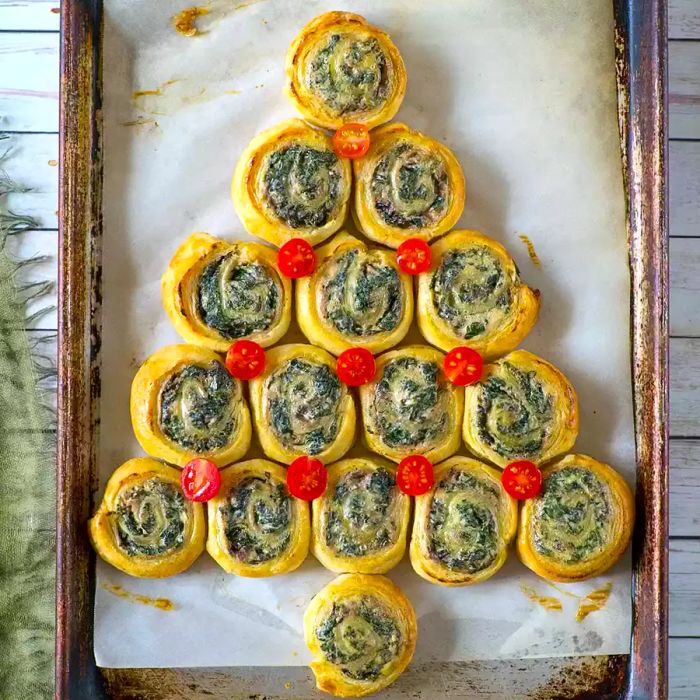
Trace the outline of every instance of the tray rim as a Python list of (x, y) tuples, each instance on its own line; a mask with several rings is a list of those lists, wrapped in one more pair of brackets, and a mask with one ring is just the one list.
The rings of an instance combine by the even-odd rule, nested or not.
[[(630, 253), (631, 291), (632, 372), (637, 462), (637, 522), (633, 544), (633, 623), (630, 656), (609, 657), (605, 698), (665, 699), (667, 695), (668, 407), (668, 255), (666, 189), (667, 175), (667, 0), (611, 0), (614, 6), (619, 122), (627, 208), (627, 225)], [(96, 436), (100, 427), (97, 409), (100, 386), (99, 362), (101, 285), (102, 87), (102, 0), (63, 0), (61, 11), (59, 262), (56, 631), (56, 698), (106, 698), (103, 676), (95, 664), (92, 644), (95, 558), (87, 540), (86, 529), (96, 485)], [(577, 692), (576, 697), (602, 697), (598, 694)]]

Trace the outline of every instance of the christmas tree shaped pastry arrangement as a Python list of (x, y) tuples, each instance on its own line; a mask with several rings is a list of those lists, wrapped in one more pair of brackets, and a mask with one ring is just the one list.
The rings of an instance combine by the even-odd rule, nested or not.
[[(184, 572), (205, 549), (226, 572), (245, 577), (277, 576), (295, 570), (311, 552), (320, 564), (341, 575), (315, 596), (303, 620), (318, 688), (341, 697), (371, 694), (391, 684), (410, 663), (417, 637), (413, 605), (385, 575), (408, 553), (415, 572), (434, 585), (461, 586), (486, 581), (502, 568), (514, 540), (521, 562), (548, 581), (578, 581), (600, 574), (615, 563), (629, 544), (635, 512), (629, 487), (611, 467), (584, 455), (570, 454), (579, 432), (577, 395), (563, 373), (547, 361), (517, 347), (534, 327), (540, 308), (540, 293), (527, 286), (504, 246), (480, 232), (454, 229), (465, 206), (465, 178), (456, 155), (446, 146), (404, 124), (392, 121), (404, 97), (407, 78), (402, 56), (387, 34), (356, 14), (331, 11), (312, 20), (292, 42), (287, 56), (285, 93), (301, 115), (256, 134), (235, 165), (230, 193), (244, 229), (262, 242), (223, 241), (205, 233), (192, 233), (177, 249), (162, 278), (163, 308), (186, 344), (162, 348), (145, 361), (132, 382), (131, 411), (134, 432), (148, 457), (129, 460), (115, 471), (89, 529), (95, 549), (107, 562), (134, 576), (159, 577)], [(295, 319), (308, 344), (287, 341), (288, 329)], [(254, 432), (267, 459), (247, 459)], [(415, 319), (413, 307), (423, 344), (403, 343)], [(343, 458), (361, 433), (366, 454)]]

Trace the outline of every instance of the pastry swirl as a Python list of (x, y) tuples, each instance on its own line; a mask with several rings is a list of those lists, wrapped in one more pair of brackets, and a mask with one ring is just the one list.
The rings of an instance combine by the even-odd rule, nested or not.
[(410, 602), (399, 588), (386, 577), (377, 575), (343, 574), (327, 584), (312, 600), (304, 615), (305, 640), (313, 656), (310, 666), (316, 678), (317, 688), (338, 697), (358, 697), (377, 692), (394, 682), (410, 662), (415, 648), (417, 629), (415, 613)]
[(265, 454), (272, 459), (287, 463), (302, 455), (313, 456), (327, 463), (337, 460), (350, 448), (354, 437), (356, 416), (352, 397), (335, 374), (335, 361), (325, 350), (305, 344), (290, 344), (276, 347), (266, 353), (266, 365), (264, 373), (249, 382), (250, 394), (256, 430)]
[(285, 68), (286, 77), (285, 94), (308, 122), (334, 131), (348, 122), (363, 123), (370, 129), (391, 119), (399, 109), (406, 90), (406, 72), (400, 53), (386, 33), (371, 25), (361, 16), (353, 13), (333, 11), (318, 16), (306, 25), (292, 43), (287, 54)]
[(352, 178), (349, 162), (338, 157), (333, 150), (330, 137), (299, 119), (290, 119), (260, 133), (251, 142), (240, 157), (233, 176), (231, 193), (236, 211), (248, 232), (278, 246), (291, 238), (300, 237), (314, 245), (326, 239), (342, 226), (346, 218)]
[(185, 341), (222, 353), (226, 352), (233, 341), (242, 338), (250, 339), (266, 347), (276, 342), (287, 332), (291, 317), (291, 282), (277, 271), (275, 252), (269, 248), (255, 243), (243, 242), (227, 243), (205, 233), (193, 233), (179, 246), (162, 279), (161, 289), (164, 308), (175, 328)]
[(89, 522), (90, 539), (97, 554), (108, 563), (125, 573), (136, 577), (157, 578), (172, 576), (185, 570), (197, 559), (204, 549), (206, 526), (202, 504), (186, 500), (180, 488), (180, 472), (153, 459), (147, 458), (136, 458), (127, 461), (114, 472), (108, 481), (103, 498), (94, 516)]
[(138, 441), (149, 455), (183, 467), (193, 457), (206, 457), (223, 467), (244, 455), (250, 445), (251, 433), (250, 413), (242, 393), (241, 383), (230, 375), (224, 366), (220, 356), (210, 350), (192, 345), (175, 345), (162, 348), (148, 358), (139, 369), (132, 383), (130, 404), (132, 425)]
[(371, 450), (397, 462), (409, 454), (422, 453), (432, 462), (438, 462), (456, 452), (459, 446), (459, 431), (463, 410), (463, 389), (449, 383), (442, 372), (443, 354), (433, 349), (423, 346), (407, 346), (380, 356), (376, 361), (377, 373), (374, 381), (360, 387), (365, 439)]
[(431, 491), (416, 498), (416, 508), (410, 550), (411, 562), (416, 573), (431, 582), (447, 586), (458, 586), (476, 583), (490, 578), (502, 567), (507, 558), (508, 548), (516, 533), (518, 512), (517, 502), (503, 490), (500, 471), (473, 459), (457, 455), (436, 466), (434, 472), (435, 484)]
[(441, 235), (453, 227), (461, 215), (465, 204), (465, 181), (461, 167), (452, 152), (442, 144), (400, 123), (391, 123), (372, 132), (372, 143), (366, 156), (353, 162), (356, 185), (354, 214), (358, 228), (369, 238), (396, 249), (407, 238), (415, 237), (430, 240)]
[(399, 270), (393, 253), (383, 249), (371, 249), (359, 240), (345, 233), (340, 233), (329, 243), (317, 251), (317, 267), (312, 275), (299, 279), (296, 284), (297, 316), (302, 331), (312, 343), (323, 347), (336, 355), (351, 347), (362, 346), (375, 353), (388, 349), (401, 341), (408, 331), (413, 315), (413, 291), (410, 278)]
[(463, 430), (464, 441), (471, 452), (503, 468), (510, 462), (521, 459), (542, 463), (570, 449), (578, 436), (578, 401), (575, 391), (564, 375), (550, 363), (524, 350), (517, 350), (485, 368), (481, 381), (465, 388), (465, 408)]
[(527, 335), (535, 324), (539, 309), (539, 294), (521, 282), (517, 267), (502, 245), (476, 231), (456, 230), (431, 245), (432, 257), (431, 269), (418, 277), (417, 314), (419, 328), (427, 341), (446, 351), (465, 345), (477, 350), (485, 359), (490, 360), (514, 349)]
[(324, 494), (312, 502), (312, 552), (325, 567), (335, 572), (386, 573), (400, 561), (405, 551), (410, 509), (410, 498), (399, 490), (396, 485), (394, 466), (374, 457), (346, 459), (328, 467), (328, 483)]
[(308, 553), (310, 534), (309, 506), (306, 502), (292, 497), (287, 490), (285, 469), (279, 465), (263, 459), (254, 459), (235, 464), (221, 472), (222, 483), (218, 494), (208, 502), (209, 533), (206, 546), (209, 553), (226, 572), (248, 577), (266, 577), (289, 572), (301, 565)]
[(634, 522), (634, 500), (630, 489), (624, 479), (611, 467), (585, 455), (571, 454), (544, 468), (542, 492), (536, 498), (525, 501), (520, 516), (517, 545), (517, 551), (522, 562), (537, 574), (548, 580), (562, 582), (575, 582), (599, 575), (615, 564), (629, 544)]

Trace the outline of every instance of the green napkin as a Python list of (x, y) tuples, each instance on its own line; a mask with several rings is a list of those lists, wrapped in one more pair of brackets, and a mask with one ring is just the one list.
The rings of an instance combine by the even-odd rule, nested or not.
[(53, 358), (42, 357), (48, 337), (31, 338), (23, 329), (31, 321), (26, 312), (27, 301), (48, 292), (49, 285), (43, 282), (22, 286), (17, 284), (17, 270), (33, 261), (12, 261), (5, 251), (7, 236), (20, 235), (38, 225), (33, 219), (9, 212), (6, 207), (6, 195), (22, 190), (1, 171), (8, 154), (0, 152), (0, 681), (0, 698), (10, 700), (30, 700), (53, 697), (54, 635), (55, 490), (54, 440), (50, 413), (45, 405), (49, 389), (45, 386), (54, 373)]

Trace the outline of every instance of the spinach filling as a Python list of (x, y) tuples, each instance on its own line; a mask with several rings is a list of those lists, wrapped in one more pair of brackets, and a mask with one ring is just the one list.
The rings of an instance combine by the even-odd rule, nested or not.
[(327, 41), (315, 54), (311, 60), (306, 83), (309, 90), (315, 97), (321, 100), (327, 110), (334, 116), (370, 112), (381, 106), (387, 99), (390, 93), (389, 62), (379, 42), (374, 38), (363, 39), (355, 37), (350, 33), (334, 33), (328, 37)]
[(399, 531), (397, 494), (393, 475), (385, 467), (370, 471), (358, 469), (345, 473), (336, 484), (328, 505), (324, 525), (325, 544), (342, 556), (355, 557), (364, 556), (391, 546), (396, 542)]
[(272, 560), (281, 554), (288, 548), (291, 541), (292, 509), (291, 499), (285, 485), (274, 481), (267, 473), (265, 478), (252, 476), (244, 479), (232, 489), (220, 510), (230, 554), (246, 564), (257, 564)]
[(535, 371), (525, 371), (508, 362), (502, 361), (496, 374), (492, 375), (481, 384), (476, 415), (477, 429), (480, 440), (501, 456), (507, 458), (523, 458), (535, 460), (543, 449), (546, 440), (551, 433), (554, 416), (552, 397), (546, 393), (542, 383)]
[(191, 513), (191, 509), (177, 485), (153, 476), (147, 480), (120, 493), (115, 510), (110, 516), (114, 526), (118, 547), (130, 556), (145, 556), (150, 557), (161, 556), (181, 548), (184, 543), (186, 526)]
[(467, 248), (449, 250), (443, 257), (439, 266), (432, 277), (431, 288), (433, 303), (438, 316), (449, 324), (455, 334), (464, 339), (474, 338), (486, 333), (489, 328), (497, 325), (508, 311), (512, 300), (512, 282), (507, 276), (500, 259), (486, 247), (475, 245)]
[(341, 333), (361, 337), (370, 336), (394, 330), (401, 320), (404, 305), (403, 292), (397, 270), (373, 256), (371, 252), (354, 249), (342, 254), (335, 262), (332, 274), (323, 281), (322, 292), (322, 314)]
[(298, 358), (293, 358), (282, 365), (267, 379), (265, 388), (270, 427), (281, 443), (287, 447), (313, 455), (319, 454), (331, 445), (338, 435), (341, 419), (341, 403), (346, 391), (335, 374), (327, 365)]
[(402, 633), (391, 611), (385, 607), (383, 603), (370, 595), (361, 595), (334, 603), (330, 612), (317, 628), (315, 632), (321, 650), (329, 662), (339, 667), (343, 674), (355, 680), (372, 681), (379, 677), (384, 666), (397, 658), (401, 652), (404, 642)]
[(384, 153), (378, 161), (371, 178), (371, 191), (374, 207), (386, 224), (404, 229), (423, 228), (436, 225), (446, 214), (450, 198), (450, 182), (445, 164), (441, 158), (425, 149), (404, 141), (393, 146)]
[(542, 493), (537, 499), (531, 524), (535, 549), (541, 554), (566, 564), (574, 564), (594, 557), (610, 544), (612, 528), (612, 498), (608, 485), (593, 472), (582, 467), (571, 466), (555, 471), (545, 480)]
[(213, 329), (226, 339), (238, 339), (256, 332), (267, 330), (280, 318), (282, 299), (280, 283), (274, 271), (258, 262), (241, 263), (237, 252), (231, 251), (211, 262), (204, 268), (198, 281), (197, 296), (197, 306), (198, 314), (204, 324)]
[(233, 441), (238, 427), (241, 396), (240, 385), (218, 361), (214, 361), (205, 366), (189, 364), (174, 372), (162, 385), (159, 397), (159, 427), (165, 437), (182, 448), (197, 453), (208, 453), (221, 449)]
[(291, 144), (279, 148), (266, 158), (263, 168), (264, 198), (278, 219), (291, 228), (319, 228), (327, 224), (338, 211), (342, 202), (344, 187), (344, 175), (341, 162), (332, 150), (321, 150), (300, 144)]
[(399, 357), (387, 363), (382, 376), (375, 388), (370, 409), (375, 432), (384, 444), (392, 448), (429, 449), (442, 438), (449, 429), (448, 403), (451, 399), (441, 377), (439, 368), (434, 362), (419, 360), (412, 357)]
[(452, 469), (437, 485), (433, 495), (428, 518), (429, 555), (451, 570), (473, 574), (486, 569), (494, 563), (500, 548), (499, 524), (496, 516), (500, 509), (500, 498), (498, 490), (491, 484), (459, 469)]

